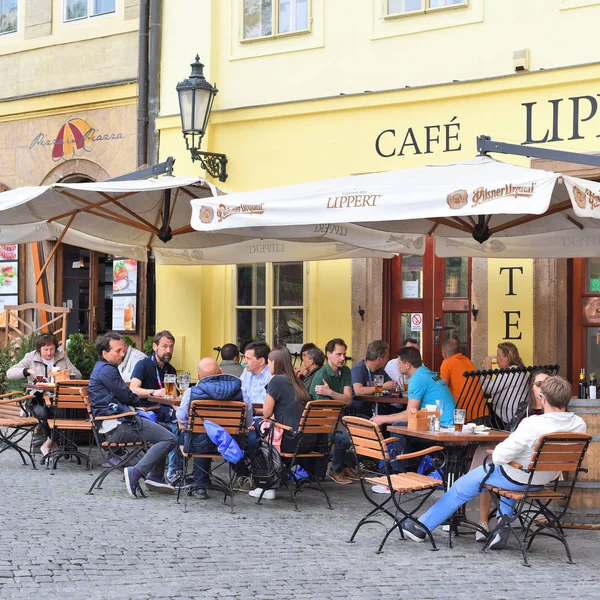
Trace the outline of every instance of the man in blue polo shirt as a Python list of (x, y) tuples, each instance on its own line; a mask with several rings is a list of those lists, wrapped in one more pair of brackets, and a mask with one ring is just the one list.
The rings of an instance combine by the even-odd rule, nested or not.
[[(453, 415), (456, 405), (455, 400), (447, 386), (438, 374), (423, 366), (420, 352), (415, 347), (405, 347), (400, 350), (398, 354), (399, 365), (401, 374), (405, 374), (411, 376), (408, 388), (408, 403), (405, 410), (396, 414), (374, 416), (371, 420), (380, 426), (393, 424), (398, 425), (407, 425), (409, 410), (424, 408), (428, 405), (435, 405), (437, 399), (443, 402), (443, 412), (441, 416), (441, 425), (450, 428), (453, 424)], [(413, 451), (419, 444), (406, 436), (399, 435), (399, 441), (389, 444), (388, 449), (398, 455)], [(392, 464), (400, 473), (405, 470), (405, 461), (396, 461)]]
[[(153, 355), (138, 362), (135, 366), (131, 376), (130, 390), (140, 398), (142, 407), (156, 406), (154, 399), (165, 397), (164, 380), (165, 375), (177, 375), (177, 370), (169, 363), (173, 355), (175, 338), (168, 330), (158, 332), (154, 337), (153, 344)], [(153, 412), (156, 416), (156, 422), (161, 424), (173, 433), (178, 434), (177, 420), (174, 409), (167, 405), (160, 405), (159, 409)], [(169, 454), (168, 463), (168, 471), (166, 479), (168, 483), (173, 484), (177, 482), (182, 474), (182, 457), (177, 447)]]

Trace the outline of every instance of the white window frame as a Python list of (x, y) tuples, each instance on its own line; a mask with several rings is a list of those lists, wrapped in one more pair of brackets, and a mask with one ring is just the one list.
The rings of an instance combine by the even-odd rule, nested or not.
[[(280, 33), (279, 30), (279, 14), (280, 0), (272, 0), (272, 21), (271, 34), (249, 38), (245, 38), (245, 0), (240, 0), (241, 27), (240, 38), (240, 42), (245, 44), (254, 42), (308, 34), (312, 32), (312, 4), (313, 0), (306, 0), (307, 4), (307, 25), (306, 29), (296, 30)], [(295, 20), (295, 10), (291, 10), (292, 18), (293, 23)], [(293, 7), (297, 0), (290, 0)]]
[(0, 37), (8, 36), (16, 34), (19, 30), (20, 16), (20, 4), (19, 0), (17, 0), (17, 13), (16, 26), (14, 30), (12, 31), (0, 32)]
[(113, 16), (117, 13), (118, 4), (118, 0), (115, 0), (115, 6), (114, 10), (106, 12), (92, 14), (92, 10), (94, 2), (94, 0), (87, 0), (87, 15), (82, 17), (78, 17), (71, 19), (67, 19), (67, 8), (68, 0), (62, 0), (62, 22), (66, 24), (69, 23), (80, 22), (85, 20), (94, 19), (102, 17)]
[[(274, 344), (274, 314), (275, 310), (301, 310), (303, 315), (303, 344), (307, 336), (307, 290), (308, 286), (307, 267), (306, 263), (302, 261), (303, 281), (303, 296), (301, 305), (288, 306), (274, 305), (274, 264), (287, 264), (280, 262), (267, 262), (265, 263), (256, 263), (256, 265), (265, 265), (265, 305), (240, 305), (237, 303), (238, 295), (238, 289), (237, 266), (233, 268), (234, 292), (233, 323), (234, 339), (238, 341), (237, 318), (237, 314), (238, 310), (243, 310), (256, 309), (265, 311), (265, 342), (272, 348)], [(248, 264), (239, 266), (252, 266)], [(293, 262), (302, 262), (300, 261), (290, 261)], [(243, 352), (243, 348), (239, 349)]]
[(446, 6), (432, 7), (430, 5), (432, 0), (421, 0), (422, 5), (422, 9), (407, 12), (391, 13), (389, 11), (389, 0), (384, 0), (384, 19), (393, 19), (407, 17), (415, 15), (421, 15), (429, 13), (436, 13), (440, 11), (454, 10), (457, 9), (468, 8), (469, 4), (469, 0), (462, 0), (462, 2), (458, 4), (454, 4)]

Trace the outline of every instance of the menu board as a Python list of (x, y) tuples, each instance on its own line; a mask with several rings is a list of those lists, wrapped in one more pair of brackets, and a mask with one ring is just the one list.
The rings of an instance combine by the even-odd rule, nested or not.
[(138, 269), (137, 261), (120, 257), (113, 257), (113, 297), (112, 326), (114, 331), (133, 332), (137, 331), (137, 295)]
[[(6, 313), (4, 307), (6, 305), (18, 305), (18, 245), (0, 245), (0, 328), (6, 328)], [(12, 325), (17, 325), (16, 317), (14, 317)]]

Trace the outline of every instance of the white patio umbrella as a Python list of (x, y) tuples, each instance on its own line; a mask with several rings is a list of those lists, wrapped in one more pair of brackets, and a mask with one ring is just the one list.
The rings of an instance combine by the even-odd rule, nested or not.
[[(192, 201), (192, 226), (198, 231), (296, 241), (314, 241), (335, 230), (338, 238), (349, 237), (353, 245), (360, 245), (376, 232), (386, 233), (389, 245), (405, 241), (406, 254), (424, 246), (425, 235), (433, 235), (436, 241), (436, 253), (442, 256), (502, 256), (529, 257), (594, 256), (600, 252), (600, 221), (596, 220), (596, 204), (600, 204), (600, 185), (589, 181), (500, 162), (485, 155), (472, 160), (443, 165), (333, 179)], [(378, 250), (386, 251), (385, 242)]]
[(68, 184), (55, 184), (48, 186), (18, 188), (0, 194), (0, 244), (6, 245), (56, 239), (68, 244), (145, 261), (148, 249), (155, 251), (158, 262), (164, 264), (225, 264), (256, 255), (252, 262), (263, 261), (269, 247), (275, 260), (303, 260), (302, 253), (306, 253), (309, 260), (321, 260), (330, 258), (368, 256), (390, 257), (401, 250), (402, 244), (387, 244), (387, 234), (375, 231), (368, 249), (365, 242), (357, 247), (333, 233), (306, 247), (300, 248), (293, 244), (261, 245), (250, 236), (195, 231), (190, 224), (192, 210), (189, 201), (221, 196), (225, 193), (203, 179), (184, 177), (164, 176), (156, 179)]

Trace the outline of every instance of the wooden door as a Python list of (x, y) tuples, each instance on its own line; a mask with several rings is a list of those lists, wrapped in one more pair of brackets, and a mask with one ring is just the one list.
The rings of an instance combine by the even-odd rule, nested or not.
[(441, 347), (443, 340), (450, 338), (458, 339), (463, 352), (468, 356), (470, 347), (471, 303), (471, 258), (439, 258), (434, 256), (433, 239), (429, 239), (424, 256), (402, 255), (386, 262), (384, 269), (383, 329), (385, 339), (390, 343), (392, 356), (407, 338), (414, 338), (419, 342), (424, 363), (433, 370), (438, 371), (442, 360)]

